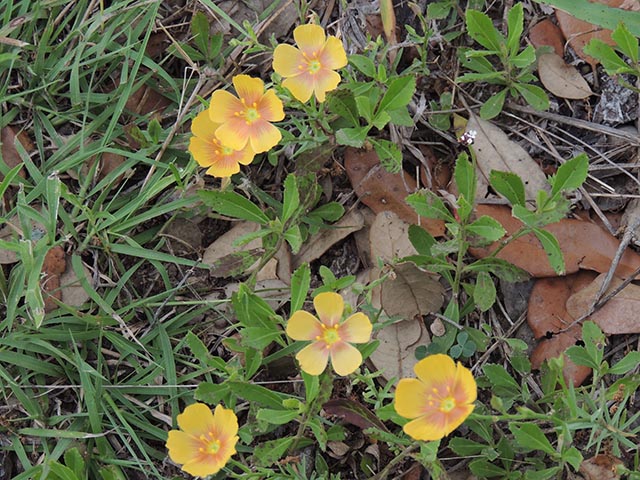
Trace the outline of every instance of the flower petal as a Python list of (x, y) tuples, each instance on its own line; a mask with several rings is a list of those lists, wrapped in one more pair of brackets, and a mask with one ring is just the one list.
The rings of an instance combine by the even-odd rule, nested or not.
[(253, 126), (248, 124), (243, 118), (237, 117), (233, 117), (218, 127), (215, 133), (217, 137), (222, 144), (231, 148), (234, 150), (240, 150), (244, 149), (248, 142), (252, 133)]
[(295, 340), (316, 340), (317, 337), (322, 335), (322, 325), (318, 319), (307, 311), (299, 310), (293, 313), (286, 326), (286, 332), (289, 337)]
[(341, 295), (331, 292), (323, 292), (316, 296), (313, 301), (315, 310), (321, 322), (325, 325), (330, 327), (336, 325), (341, 319), (344, 308), (344, 301)]
[(326, 368), (329, 356), (329, 351), (326, 347), (325, 342), (318, 342), (320, 341), (312, 343), (298, 352), (296, 358), (300, 364), (300, 368), (307, 373), (311, 375), (320, 375)]
[(417, 440), (428, 441), (432, 441), (441, 439), (446, 435), (444, 414), (441, 412), (435, 412), (434, 415), (420, 417), (404, 425), (403, 429), (406, 434)]
[(194, 460), (198, 454), (198, 449), (202, 444), (194, 437), (182, 431), (176, 430), (170, 430), (168, 433), (168, 438), (166, 442), (166, 447), (172, 461), (178, 464), (184, 464)]
[(423, 416), (428, 408), (427, 401), (428, 392), (427, 387), (423, 382), (417, 379), (407, 378), (403, 378), (398, 383), (395, 394), (395, 400), (394, 407), (396, 411), (400, 416), (411, 419)]
[(341, 78), (339, 74), (331, 70), (322, 69), (315, 74), (314, 79), (314, 90), (316, 97), (319, 102), (324, 102), (325, 100), (326, 92), (334, 90), (340, 82)]
[(338, 375), (345, 376), (354, 372), (363, 362), (362, 356), (358, 349), (347, 343), (342, 341), (338, 341), (331, 346), (330, 353), (331, 362), (334, 370)]
[(226, 178), (232, 176), (240, 171), (239, 163), (227, 156), (223, 156), (221, 159), (206, 170), (206, 174), (216, 177), (221, 178)]
[(365, 343), (371, 340), (372, 325), (368, 317), (364, 313), (358, 312), (349, 317), (338, 327), (337, 332), (340, 338), (346, 342), (355, 343)]
[(326, 38), (324, 30), (320, 25), (308, 24), (306, 25), (301, 25), (294, 29), (293, 34), (295, 42), (302, 52), (310, 56), (317, 54), (321, 50), (325, 43), (325, 38)]
[(203, 167), (208, 167), (217, 163), (220, 159), (220, 148), (213, 143), (196, 136), (191, 136), (188, 150), (199, 165)]
[(187, 406), (182, 413), (177, 416), (177, 423), (181, 430), (186, 433), (195, 437), (198, 437), (207, 433), (213, 428), (214, 422), (214, 416), (210, 408), (206, 404), (200, 403), (194, 403), (194, 404)]
[(239, 98), (244, 100), (246, 105), (251, 105), (254, 103), (258, 103), (263, 95), (264, 91), (264, 82), (259, 78), (250, 77), (250, 76), (242, 74), (243, 75), (237, 75), (233, 77), (232, 81)]
[(283, 87), (287, 89), (296, 99), (305, 104), (310, 98), (314, 90), (314, 85), (313, 80), (308, 72), (306, 72), (297, 76), (285, 79), (282, 83)]
[(212, 431), (214, 435), (221, 443), (226, 445), (232, 437), (236, 435), (238, 431), (238, 420), (233, 410), (224, 408), (220, 405), (217, 405), (214, 412), (213, 427)]
[(215, 131), (220, 124), (215, 123), (210, 119), (210, 115), (208, 110), (202, 110), (193, 120), (191, 126), (191, 131), (195, 136), (200, 138), (200, 139), (212, 142), (215, 138)]
[(276, 145), (281, 140), (282, 136), (279, 130), (273, 125), (267, 121), (260, 119), (251, 124), (249, 127), (250, 132), (249, 137), (251, 148), (257, 153), (266, 152)]
[(186, 463), (181, 467), (183, 471), (195, 477), (206, 477), (220, 471), (225, 465), (228, 458), (225, 462), (221, 456), (205, 455), (207, 456), (202, 456), (197, 459), (190, 462)]
[(456, 401), (456, 405), (465, 404), (470, 404), (476, 401), (477, 395), (477, 387), (476, 382), (470, 370), (465, 367), (459, 362), (457, 364), (455, 378), (453, 384), (452, 394)]
[(298, 67), (304, 67), (304, 58), (300, 50), (290, 45), (282, 44), (276, 47), (273, 54), (273, 70), (283, 77), (291, 77), (300, 74), (302, 70)]
[(348, 62), (344, 47), (341, 41), (336, 36), (328, 36), (323, 48), (318, 58), (323, 68), (334, 70), (346, 66)]
[(277, 96), (274, 90), (270, 89), (262, 96), (257, 105), (257, 109), (262, 119), (270, 122), (274, 122), (283, 120), (285, 116), (283, 106), (283, 102)]
[(456, 407), (451, 411), (447, 415), (447, 421), (445, 431), (445, 435), (448, 435), (460, 426), (466, 419), (471, 413), (474, 409), (474, 405), (473, 404), (469, 405), (461, 405)]
[(419, 379), (423, 381), (430, 392), (434, 389), (444, 392), (447, 386), (452, 386), (456, 375), (456, 367), (452, 358), (444, 354), (436, 354), (426, 357), (421, 360), (414, 366), (414, 370)]
[(216, 90), (212, 95), (210, 106), (208, 110), (210, 119), (213, 123), (222, 124), (232, 119), (236, 118), (235, 112), (242, 112), (244, 108), (239, 99), (229, 92), (224, 90)]

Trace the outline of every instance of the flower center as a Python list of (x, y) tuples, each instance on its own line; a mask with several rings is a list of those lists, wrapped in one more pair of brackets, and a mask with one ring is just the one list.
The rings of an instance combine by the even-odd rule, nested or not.
[(251, 124), (260, 119), (260, 115), (256, 108), (254, 107), (250, 107), (245, 110), (244, 115), (247, 124)]
[(202, 446), (198, 449), (201, 453), (210, 455), (214, 455), (220, 450), (221, 444), (220, 440), (216, 439), (211, 432), (206, 435), (201, 435), (200, 438), (201, 444)]
[(439, 410), (445, 413), (451, 412), (449, 411), (453, 410), (456, 406), (456, 402), (454, 398), (450, 396), (441, 400)]
[(326, 344), (326, 348), (330, 348), (332, 345), (340, 340), (340, 336), (337, 330), (338, 325), (331, 327), (327, 327), (323, 324), (323, 332), (322, 336), (317, 339), (322, 339)]
[(307, 63), (308, 72), (312, 74), (316, 74), (321, 68), (321, 63), (317, 60), (312, 60)]
[(221, 152), (223, 156), (228, 156), (234, 153), (234, 150), (231, 148), (226, 146), (222, 146)]

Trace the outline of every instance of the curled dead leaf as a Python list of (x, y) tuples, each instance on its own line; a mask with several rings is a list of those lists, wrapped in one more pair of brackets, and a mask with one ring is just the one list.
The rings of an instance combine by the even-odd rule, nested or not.
[(583, 476), (585, 480), (617, 480), (621, 478), (621, 473), (619, 473), (619, 469), (624, 466), (624, 463), (618, 458), (610, 454), (600, 454), (584, 460), (579, 467), (579, 473)]
[(551, 93), (561, 98), (572, 99), (585, 99), (593, 94), (588, 84), (576, 68), (565, 63), (562, 57), (554, 53), (548, 53), (540, 56), (538, 60), (538, 71), (541, 82)]
[(544, 19), (529, 29), (529, 39), (531, 43), (536, 49), (545, 46), (551, 46), (556, 54), (562, 57), (564, 52), (564, 38), (558, 26), (548, 19)]

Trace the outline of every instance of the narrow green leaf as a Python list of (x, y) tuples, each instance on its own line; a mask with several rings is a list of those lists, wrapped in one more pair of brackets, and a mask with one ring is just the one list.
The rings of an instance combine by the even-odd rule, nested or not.
[(640, 351), (632, 351), (626, 355), (619, 361), (616, 364), (609, 368), (608, 373), (620, 375), (624, 375), (639, 365), (640, 365)]
[(365, 127), (342, 128), (337, 131), (335, 136), (336, 140), (339, 145), (349, 146), (359, 148), (363, 146), (368, 134), (370, 127), (367, 126)]
[(562, 467), (556, 466), (545, 469), (539, 470), (526, 470), (524, 476), (524, 480), (546, 480), (554, 478), (557, 478), (558, 474), (561, 470)]
[(620, 23), (611, 35), (611, 36), (621, 51), (635, 63), (638, 63), (640, 53), (639, 40), (630, 33), (624, 23)]
[(437, 195), (437, 194), (429, 190), (423, 189), (406, 197), (406, 201), (420, 216), (453, 222), (455, 219), (449, 211), (442, 200)]
[(517, 443), (527, 451), (541, 451), (555, 457), (557, 453), (541, 429), (534, 423), (521, 423), (523, 424), (509, 423), (509, 429), (513, 434)]
[(286, 178), (284, 184), (283, 205), (281, 222), (284, 223), (291, 219), (298, 208), (300, 204), (300, 198), (295, 174), (289, 174)]
[(504, 89), (499, 92), (488, 99), (483, 105), (480, 110), (480, 114), (481, 118), (487, 120), (495, 117), (501, 112), (505, 102), (507, 93), (507, 89)]
[(484, 271), (480, 271), (477, 276), (473, 294), (474, 301), (478, 308), (483, 312), (487, 311), (494, 305), (496, 298), (496, 290), (495, 285), (489, 273)]
[(428, 232), (423, 228), (417, 225), (410, 225), (408, 231), (408, 237), (411, 243), (416, 250), (420, 255), (429, 256), (431, 255), (431, 247), (436, 243), (436, 239)]
[(255, 402), (266, 407), (277, 409), (281, 409), (283, 400), (290, 397), (276, 392), (261, 386), (245, 382), (235, 381), (228, 381), (227, 384), (232, 392), (243, 399), (251, 402)]
[(390, 173), (398, 173), (402, 168), (402, 152), (400, 148), (396, 143), (382, 139), (371, 139), (371, 141), (383, 167)]
[(508, 29), (507, 40), (507, 46), (510, 56), (514, 56), (518, 51), (523, 30), (523, 23), (524, 19), (522, 3), (517, 3), (510, 8), (507, 15), (507, 25)]
[(611, 46), (598, 39), (593, 38), (584, 48), (584, 53), (597, 59), (609, 75), (616, 75), (624, 73), (630, 73), (635, 72), (614, 50)]
[(199, 190), (198, 195), (204, 203), (216, 212), (222, 215), (254, 222), (264, 225), (268, 223), (269, 219), (262, 210), (262, 209), (245, 197), (235, 192), (231, 191), (222, 192), (216, 191), (207, 191)]
[(467, 10), (466, 15), (466, 20), (467, 30), (470, 36), (477, 42), (490, 51), (500, 52), (502, 47), (505, 43), (505, 40), (503, 36), (494, 26), (490, 17), (481, 12), (473, 10)]
[[(530, 45), (514, 57), (509, 59), (510, 64), (520, 69), (524, 69), (532, 65), (536, 60), (536, 53), (534, 47)], [(520, 75), (519, 80), (522, 80), (522, 75)]]
[(191, 31), (193, 35), (193, 39), (198, 49), (203, 55), (207, 56), (210, 42), (209, 34), (210, 23), (208, 18), (203, 12), (196, 12), (193, 16), (191, 22)]
[(489, 257), (477, 260), (473, 263), (465, 266), (463, 270), (465, 272), (470, 272), (487, 271), (504, 280), (510, 282), (522, 282), (530, 279), (530, 275), (524, 270), (504, 260), (493, 257)]
[(291, 277), (291, 291), (290, 314), (291, 316), (295, 312), (302, 309), (309, 291), (311, 274), (309, 264), (305, 262), (301, 266), (296, 269)]
[(549, 99), (545, 91), (541, 88), (535, 85), (516, 83), (515, 86), (516, 90), (520, 93), (527, 103), (535, 109), (541, 111), (549, 109)]
[(288, 423), (301, 415), (298, 412), (294, 410), (261, 409), (259, 409), (256, 415), (256, 419), (275, 425), (283, 425)]
[(506, 233), (505, 229), (498, 221), (491, 217), (486, 215), (483, 215), (465, 228), (472, 233), (481, 237), (491, 242), (501, 239)]
[(415, 91), (416, 85), (416, 80), (414, 76), (402, 76), (392, 81), (384, 95), (377, 109), (378, 112), (390, 110), (394, 110), (409, 104)]
[(551, 197), (564, 191), (574, 190), (582, 186), (587, 177), (588, 172), (589, 162), (587, 155), (583, 153), (566, 162), (559, 167), (555, 175), (548, 180), (552, 184)]
[(284, 238), (290, 246), (293, 254), (297, 254), (302, 246), (303, 240), (301, 231), (299, 225), (295, 225), (284, 232), (283, 236)]
[(534, 233), (542, 245), (542, 246), (546, 253), (550, 263), (555, 272), (559, 275), (565, 275), (565, 266), (563, 254), (558, 241), (552, 233), (535, 227)]
[(492, 170), (489, 177), (489, 183), (496, 192), (503, 196), (513, 205), (525, 206), (525, 191), (524, 184), (521, 178), (516, 173)]
[(461, 153), (457, 158), (454, 171), (454, 176), (458, 191), (462, 195), (470, 202), (475, 201), (476, 181), (476, 176), (473, 164), (470, 162), (466, 153)]
[(376, 77), (376, 67), (374, 63), (370, 58), (363, 55), (357, 54), (349, 55), (349, 61), (355, 68), (366, 76), (372, 79)]

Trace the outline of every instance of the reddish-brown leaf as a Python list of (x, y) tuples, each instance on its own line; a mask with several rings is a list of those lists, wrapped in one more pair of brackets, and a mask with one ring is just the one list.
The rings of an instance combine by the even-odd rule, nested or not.
[[(411, 193), (416, 191), (416, 181), (404, 171), (397, 174), (391, 174), (382, 167), (375, 151), (358, 150), (350, 148), (345, 151), (345, 167), (351, 183), (360, 200), (377, 214), (383, 211), (392, 211), (405, 221), (412, 224), (418, 224), (418, 216), (412, 208), (405, 202), (405, 198)], [(444, 232), (444, 221), (422, 218), (421, 225), (434, 236), (442, 236)]]
[(564, 38), (558, 26), (548, 19), (544, 19), (529, 29), (529, 39), (532, 45), (536, 48), (544, 46), (551, 46), (557, 55), (563, 56), (564, 50)]
[(383, 431), (388, 431), (387, 427), (365, 406), (356, 401), (348, 399), (333, 399), (328, 401), (323, 405), (323, 409), (329, 414), (339, 416), (347, 422), (364, 430), (368, 428), (375, 427)]
[(62, 300), (62, 292), (60, 289), (60, 276), (66, 271), (66, 263), (64, 249), (60, 246), (55, 246), (48, 251), (43, 264), (42, 271), (43, 275), (41, 281), (41, 286), (43, 293), (45, 312), (49, 312), (56, 309), (57, 305), (52, 297), (60, 301)]
[[(558, 240), (564, 256), (566, 272), (573, 273), (581, 269), (593, 270), (601, 273), (608, 271), (619, 244), (616, 238), (595, 224), (586, 221), (570, 219), (564, 219), (559, 222), (546, 226), (545, 230), (551, 232)], [(525, 270), (535, 277), (556, 276), (541, 245), (535, 236), (531, 234), (518, 238), (498, 253), (498, 257), (508, 261)], [(510, 208), (499, 205), (479, 205), (476, 209), (477, 215), (489, 215), (501, 223), (509, 235), (515, 232), (522, 226), (520, 221), (511, 216)], [(627, 249), (621, 259), (615, 274), (623, 278), (631, 274), (640, 267), (640, 256), (631, 249)], [(497, 248), (499, 244), (495, 243), (487, 248), (474, 248), (469, 251), (474, 255), (483, 259)]]

